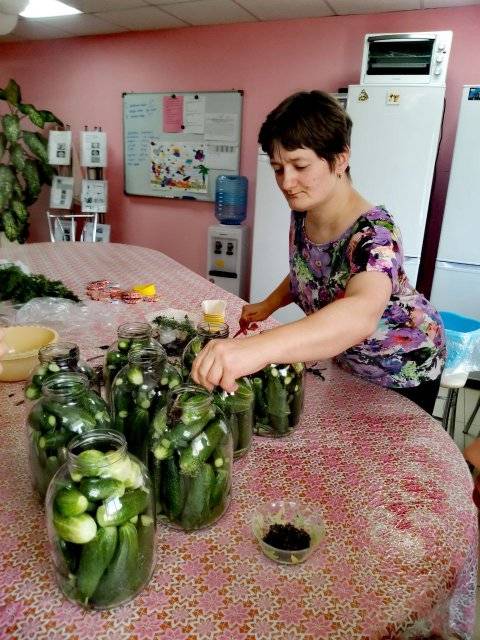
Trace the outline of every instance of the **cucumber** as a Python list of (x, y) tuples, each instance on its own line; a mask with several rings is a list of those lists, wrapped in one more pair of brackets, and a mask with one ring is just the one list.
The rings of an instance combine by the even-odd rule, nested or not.
[(64, 428), (73, 433), (82, 434), (96, 428), (95, 418), (87, 411), (83, 407), (77, 406), (61, 406), (54, 402), (50, 401), (42, 402), (46, 413), (55, 416), (58, 422)]
[(147, 509), (149, 502), (149, 494), (143, 487), (126, 493), (120, 497), (113, 497), (108, 499), (97, 509), (96, 518), (99, 525), (103, 527), (120, 525), (126, 522), (136, 515), (140, 514)]
[(210, 502), (212, 490), (215, 484), (215, 474), (210, 464), (206, 463), (201, 463), (196, 476), (191, 478), (189, 488), (181, 518), (182, 526), (185, 530), (191, 530), (199, 527), (208, 522), (210, 511)]
[(80, 557), (77, 575), (77, 588), (82, 600), (86, 605), (95, 591), (102, 576), (107, 567), (111, 562), (116, 549), (117, 541), (117, 527), (106, 527), (104, 528), (99, 528), (94, 539), (83, 546)]
[(185, 503), (185, 499), (186, 479), (180, 471), (175, 457), (165, 460), (162, 464), (163, 492), (165, 509), (167, 517), (171, 520), (176, 520), (180, 515)]
[(136, 386), (142, 385), (144, 380), (142, 370), (138, 366), (132, 365), (128, 369), (126, 374), (128, 381), (132, 384)]
[(237, 414), (238, 426), (238, 434), (239, 434), (237, 446), (235, 450), (241, 452), (245, 451), (250, 447), (252, 438), (254, 416), (253, 413), (253, 406), (248, 410)]
[(228, 422), (229, 427), (232, 434), (233, 448), (234, 452), (237, 449), (239, 440), (239, 423), (237, 415), (234, 411), (230, 411)]
[(165, 435), (165, 439), (170, 441), (170, 446), (173, 447), (185, 446), (204, 429), (205, 424), (202, 419), (196, 423), (192, 423), (189, 425), (179, 422), (170, 432)]
[(79, 548), (77, 545), (67, 542), (60, 538), (57, 538), (58, 546), (62, 557), (65, 563), (65, 567), (62, 568), (62, 572), (64, 572), (67, 576), (69, 573), (73, 574), (77, 571), (79, 559), (79, 556), (77, 552)]
[(120, 497), (124, 495), (125, 491), (125, 486), (121, 481), (111, 478), (105, 478), (92, 477), (82, 479), (79, 486), (80, 492), (90, 501), (96, 502), (101, 501), (109, 497)]
[(52, 449), (56, 450), (57, 448), (65, 446), (70, 439), (71, 439), (71, 435), (63, 430), (48, 432), (41, 436), (38, 441), (38, 446), (42, 449)]
[(139, 582), (139, 547), (137, 530), (134, 524), (128, 522), (119, 527), (117, 545), (113, 558), (101, 578), (90, 600), (95, 606), (111, 606), (126, 599), (135, 593)]
[(228, 485), (229, 481), (229, 470), (222, 468), (216, 470), (215, 476), (215, 480), (211, 491), (210, 498), (210, 509), (212, 510), (219, 505), (222, 501), (222, 499), (228, 495), (229, 487)]
[(88, 504), (87, 498), (79, 491), (75, 488), (63, 488), (58, 491), (55, 498), (55, 507), (60, 514), (64, 516), (76, 516), (86, 511)]
[(97, 530), (97, 526), (95, 521), (90, 515), (83, 513), (77, 516), (67, 517), (55, 512), (53, 519), (54, 526), (59, 536), (65, 541), (77, 544), (85, 544), (89, 542), (95, 537)]
[(149, 413), (147, 409), (137, 407), (128, 417), (124, 422), (124, 433), (127, 443), (129, 452), (139, 458), (142, 462), (147, 463), (148, 442), (148, 438), (150, 426)]
[(228, 434), (228, 429), (224, 421), (220, 418), (216, 418), (208, 424), (205, 430), (195, 437), (187, 448), (182, 451), (180, 459), (180, 467), (182, 471), (188, 475), (195, 475), (199, 470), (202, 463), (206, 461), (219, 444)]
[(32, 383), (31, 383), (25, 387), (25, 397), (29, 400), (35, 400), (39, 398), (42, 394), (41, 393), (41, 388)]

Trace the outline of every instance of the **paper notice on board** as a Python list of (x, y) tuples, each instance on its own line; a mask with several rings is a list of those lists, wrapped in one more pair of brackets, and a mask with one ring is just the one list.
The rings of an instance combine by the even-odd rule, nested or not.
[(163, 96), (163, 133), (177, 133), (182, 131), (183, 121), (183, 96)]
[(107, 209), (107, 182), (103, 180), (88, 180), (84, 179), (82, 181), (81, 204), (82, 212), (89, 213), (106, 213)]
[(106, 147), (107, 149), (106, 133), (98, 131), (84, 131), (80, 133), (81, 147), (81, 166), (88, 167), (107, 167), (107, 160)]
[(211, 169), (215, 169), (236, 171), (238, 167), (238, 145), (234, 145), (223, 142), (213, 141), (209, 141), (205, 146), (206, 165)]
[(205, 114), (205, 107), (206, 101), (205, 97), (196, 95), (197, 96), (185, 96), (184, 103), (184, 111), (183, 116), (184, 122), (184, 132), (187, 133), (204, 134)]
[(50, 208), (55, 209), (70, 209), (72, 205), (73, 197), (74, 177), (54, 176), (52, 179), (52, 183), (50, 195)]
[(205, 140), (209, 140), (233, 142), (238, 142), (239, 137), (238, 132), (238, 114), (213, 113), (209, 113), (205, 115), (205, 123), (204, 136)]
[(71, 159), (72, 137), (72, 132), (69, 130), (64, 131), (56, 130), (49, 131), (48, 146), (48, 163), (52, 165), (59, 165), (66, 166), (70, 165)]

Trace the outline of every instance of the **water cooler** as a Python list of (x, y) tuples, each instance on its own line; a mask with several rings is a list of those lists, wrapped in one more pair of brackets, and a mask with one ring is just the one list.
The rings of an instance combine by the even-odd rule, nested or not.
[(207, 279), (220, 287), (244, 299), (246, 295), (245, 286), (245, 272), (247, 256), (247, 238), (248, 228), (240, 225), (219, 224), (210, 226), (208, 230), (207, 269)]

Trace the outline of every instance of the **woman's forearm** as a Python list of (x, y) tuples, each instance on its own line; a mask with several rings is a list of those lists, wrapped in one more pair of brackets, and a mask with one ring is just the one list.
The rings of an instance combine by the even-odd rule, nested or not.
[(290, 275), (287, 275), (284, 279), (274, 291), (265, 299), (265, 303), (271, 308), (271, 313), (293, 302), (293, 298), (291, 294), (290, 285)]

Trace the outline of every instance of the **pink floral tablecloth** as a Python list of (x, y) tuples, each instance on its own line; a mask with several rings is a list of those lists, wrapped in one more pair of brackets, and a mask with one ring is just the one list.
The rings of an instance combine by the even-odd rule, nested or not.
[[(249, 455), (234, 464), (234, 497), (226, 515), (209, 530), (186, 534), (159, 526), (157, 533), (157, 566), (149, 586), (132, 602), (113, 611), (87, 612), (65, 600), (56, 585), (48, 553), (43, 507), (30, 489), (21, 383), (0, 383), (0, 475), (0, 638), (85, 640), (90, 639), (153, 639), (280, 640), (293, 638), (338, 640), (448, 637), (472, 638), (476, 586), (477, 518), (471, 498), (472, 480), (458, 448), (436, 421), (398, 394), (377, 388), (328, 365), (324, 381), (308, 373), (304, 417), (295, 433), (284, 439), (255, 438)], [(221, 297), (228, 299), (228, 321), (235, 330), (242, 302), (157, 251), (119, 244), (47, 243), (2, 249), (0, 257), (23, 261), (32, 271), (61, 279), (82, 297), (88, 281), (107, 278), (123, 287), (154, 281), (161, 298), (160, 304), (132, 306), (89, 301), (83, 326), (63, 330), (63, 337), (76, 338), (86, 359), (105, 353), (97, 347), (113, 342), (117, 323), (139, 317), (163, 306), (198, 311), (202, 299)], [(298, 499), (319, 509), (325, 521), (326, 536), (316, 553), (303, 565), (285, 568), (262, 556), (249, 527), (252, 512), (260, 502), (280, 497)]]

